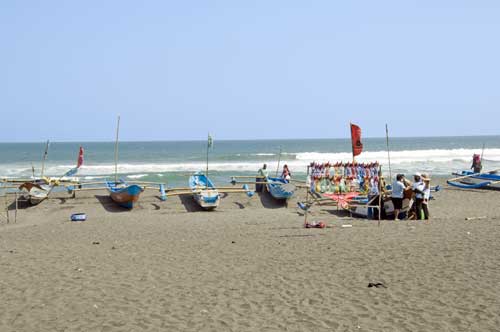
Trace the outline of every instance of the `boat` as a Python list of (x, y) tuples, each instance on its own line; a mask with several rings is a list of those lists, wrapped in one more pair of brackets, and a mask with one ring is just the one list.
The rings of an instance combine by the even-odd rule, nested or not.
[(120, 206), (131, 210), (134, 206), (134, 204), (138, 202), (140, 194), (145, 190), (138, 185), (134, 184), (130, 185), (122, 180), (117, 181), (106, 181), (106, 186), (110, 195), (110, 198)]
[(21, 195), (21, 199), (25, 200), (31, 205), (37, 205), (47, 198), (50, 191), (50, 187), (46, 185), (40, 183), (30, 182), (25, 182), (19, 186), (20, 193)]
[(212, 210), (218, 207), (220, 200), (220, 194), (211, 181), (206, 175), (201, 172), (197, 172), (189, 178), (189, 186), (191, 190), (193, 195), (193, 199), (205, 210)]
[(293, 196), (296, 186), (292, 184), (281, 178), (267, 177), (266, 180), (266, 186), (267, 190), (271, 195), (274, 198), (278, 200), (287, 200)]
[(475, 173), (471, 171), (468, 170), (457, 173), (452, 174), (460, 177), (453, 179), (447, 181), (448, 184), (455, 187), (463, 189), (489, 189), (500, 190), (500, 174), (497, 173), (497, 171), (493, 171), (485, 173)]

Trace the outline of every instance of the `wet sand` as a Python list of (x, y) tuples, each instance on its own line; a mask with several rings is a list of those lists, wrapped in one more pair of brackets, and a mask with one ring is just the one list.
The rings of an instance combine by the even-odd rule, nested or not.
[[(162, 203), (154, 192), (142, 196), (138, 207), (130, 212), (116, 207), (103, 191), (79, 193), (76, 199), (56, 198), (19, 211), (17, 223), (0, 221), (0, 331), (361, 331), (498, 331), (500, 324), (500, 192), (455, 190), (447, 188), (431, 202), (432, 221), (377, 222), (351, 218), (329, 206), (313, 207), (310, 221), (326, 221), (327, 229), (305, 229), (294, 198), (287, 208), (276, 203), (266, 194), (249, 199), (243, 194), (231, 194), (223, 198), (221, 206), (214, 212), (200, 211), (190, 196), (174, 197)], [(70, 222), (69, 215), (77, 212), (87, 212), (88, 220), (80, 223)], [(382, 283), (385, 287), (367, 287), (371, 283)], [(487, 217), (466, 222), (466, 217)], [(341, 228), (348, 223), (353, 228)]]

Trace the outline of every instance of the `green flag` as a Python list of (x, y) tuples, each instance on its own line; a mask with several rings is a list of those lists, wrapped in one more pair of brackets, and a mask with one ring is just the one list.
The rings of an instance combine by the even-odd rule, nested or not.
[(209, 149), (213, 148), (213, 140), (210, 134), (208, 134), (208, 147)]

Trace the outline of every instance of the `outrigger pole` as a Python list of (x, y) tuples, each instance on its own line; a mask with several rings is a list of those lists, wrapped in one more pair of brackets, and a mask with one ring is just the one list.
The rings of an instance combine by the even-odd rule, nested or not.
[(114, 155), (115, 161), (115, 175), (114, 177), (115, 181), (115, 185), (118, 181), (117, 176), (117, 172), (118, 154), (118, 143), (119, 135), (120, 119), (120, 115), (118, 115), (116, 132), (115, 147), (115, 151)]

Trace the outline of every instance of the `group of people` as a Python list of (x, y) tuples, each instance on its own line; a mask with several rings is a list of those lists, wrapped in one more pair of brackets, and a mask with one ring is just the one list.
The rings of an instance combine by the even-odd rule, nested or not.
[(431, 195), (431, 190), (430, 179), (427, 175), (418, 173), (414, 173), (414, 182), (412, 183), (406, 179), (403, 174), (398, 174), (392, 186), (392, 192), (391, 197), (394, 207), (395, 220), (399, 220), (399, 216), (403, 205), (403, 201), (407, 192), (411, 192), (413, 194), (414, 198), (413, 204), (408, 215), (408, 219), (423, 219), (428, 220), (430, 216), (429, 211), (429, 202)]

